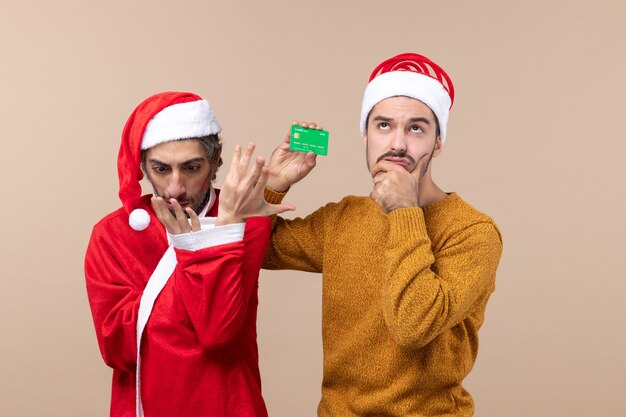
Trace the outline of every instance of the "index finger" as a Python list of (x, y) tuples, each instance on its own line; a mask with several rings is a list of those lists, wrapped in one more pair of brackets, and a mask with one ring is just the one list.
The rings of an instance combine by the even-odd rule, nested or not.
[(395, 167), (400, 168), (398, 169), (403, 169), (394, 163), (389, 161), (383, 160), (381, 160), (375, 164), (371, 171), (372, 177), (374, 177), (377, 175), (382, 172), (388, 172), (388, 171), (396, 169)]
[(173, 207), (175, 215), (175, 220), (178, 225), (179, 233), (188, 233), (191, 227), (183, 210), (180, 204), (175, 198), (171, 198), (170, 203)]
[(303, 127), (311, 129), (323, 130), (321, 126), (318, 126), (316, 122), (305, 122), (305, 121), (298, 123), (298, 121), (297, 121), (293, 123), (297, 125), (298, 124)]
[(171, 216), (164, 200), (162, 197), (153, 196), (151, 199), (153, 207), (155, 211), (155, 213), (159, 219), (159, 220), (163, 221), (167, 215)]
[(189, 216), (189, 217), (191, 221), (191, 228), (193, 232), (196, 232), (201, 230), (201, 226), (200, 221), (198, 216), (195, 212), (191, 207), (187, 207), (185, 210)]
[(168, 231), (171, 230), (176, 221), (171, 213), (168, 208), (165, 201), (162, 197), (155, 197), (153, 196), (151, 200), (156, 214), (159, 220)]

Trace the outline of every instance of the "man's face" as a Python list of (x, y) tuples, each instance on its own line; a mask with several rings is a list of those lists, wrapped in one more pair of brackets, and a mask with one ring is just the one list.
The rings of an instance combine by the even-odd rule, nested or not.
[(367, 166), (370, 171), (375, 164), (382, 160), (388, 160), (412, 172), (418, 162), (424, 155), (428, 155), (427, 160), (422, 169), (422, 174), (428, 170), (430, 159), (440, 153), (442, 144), (440, 138), (436, 136), (436, 124), (435, 117), (431, 109), (419, 100), (400, 96), (388, 98), (376, 104), (370, 113), (367, 125), (367, 131), (363, 138), (366, 148), (366, 154)]
[(191, 140), (178, 140), (162, 143), (146, 151), (145, 158), (145, 170), (148, 178), (153, 187), (155, 196), (163, 197), (170, 207), (169, 200), (174, 197), (183, 208), (190, 207), (198, 214), (209, 198), (211, 168), (203, 145), (197, 140)]

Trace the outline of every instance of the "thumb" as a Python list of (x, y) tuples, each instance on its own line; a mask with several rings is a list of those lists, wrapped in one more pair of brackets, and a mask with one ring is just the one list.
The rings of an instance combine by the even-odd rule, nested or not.
[(294, 205), (290, 204), (268, 204), (270, 203), (266, 204), (266, 215), (270, 215), (279, 214), (288, 211), (293, 211), (297, 208)]

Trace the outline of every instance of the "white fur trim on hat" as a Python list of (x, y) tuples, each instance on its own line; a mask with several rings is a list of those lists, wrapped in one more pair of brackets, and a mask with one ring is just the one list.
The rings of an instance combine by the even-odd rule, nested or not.
[(437, 117), (439, 124), (441, 141), (445, 141), (447, 124), (451, 105), (451, 99), (448, 93), (440, 82), (435, 79), (425, 75), (410, 71), (392, 71), (380, 75), (373, 79), (368, 85), (365, 91), (361, 110), (360, 127), (361, 134), (365, 135), (366, 129), (366, 122), (369, 114), (375, 105), (384, 99), (396, 96), (404, 96), (416, 99), (427, 105)]
[(221, 127), (214, 115), (209, 103), (205, 100), (199, 100), (190, 102), (175, 104), (165, 108), (158, 113), (151, 119), (147, 125), (142, 139), (141, 150), (145, 150), (167, 141), (206, 136), (221, 132)]

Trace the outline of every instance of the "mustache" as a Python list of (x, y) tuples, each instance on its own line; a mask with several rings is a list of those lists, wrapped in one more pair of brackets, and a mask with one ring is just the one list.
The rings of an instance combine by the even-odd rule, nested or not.
[(388, 157), (399, 157), (408, 159), (412, 164), (415, 164), (415, 160), (409, 155), (405, 153), (407, 152), (401, 151), (389, 151), (379, 157), (376, 161), (377, 163), (384, 159)]

